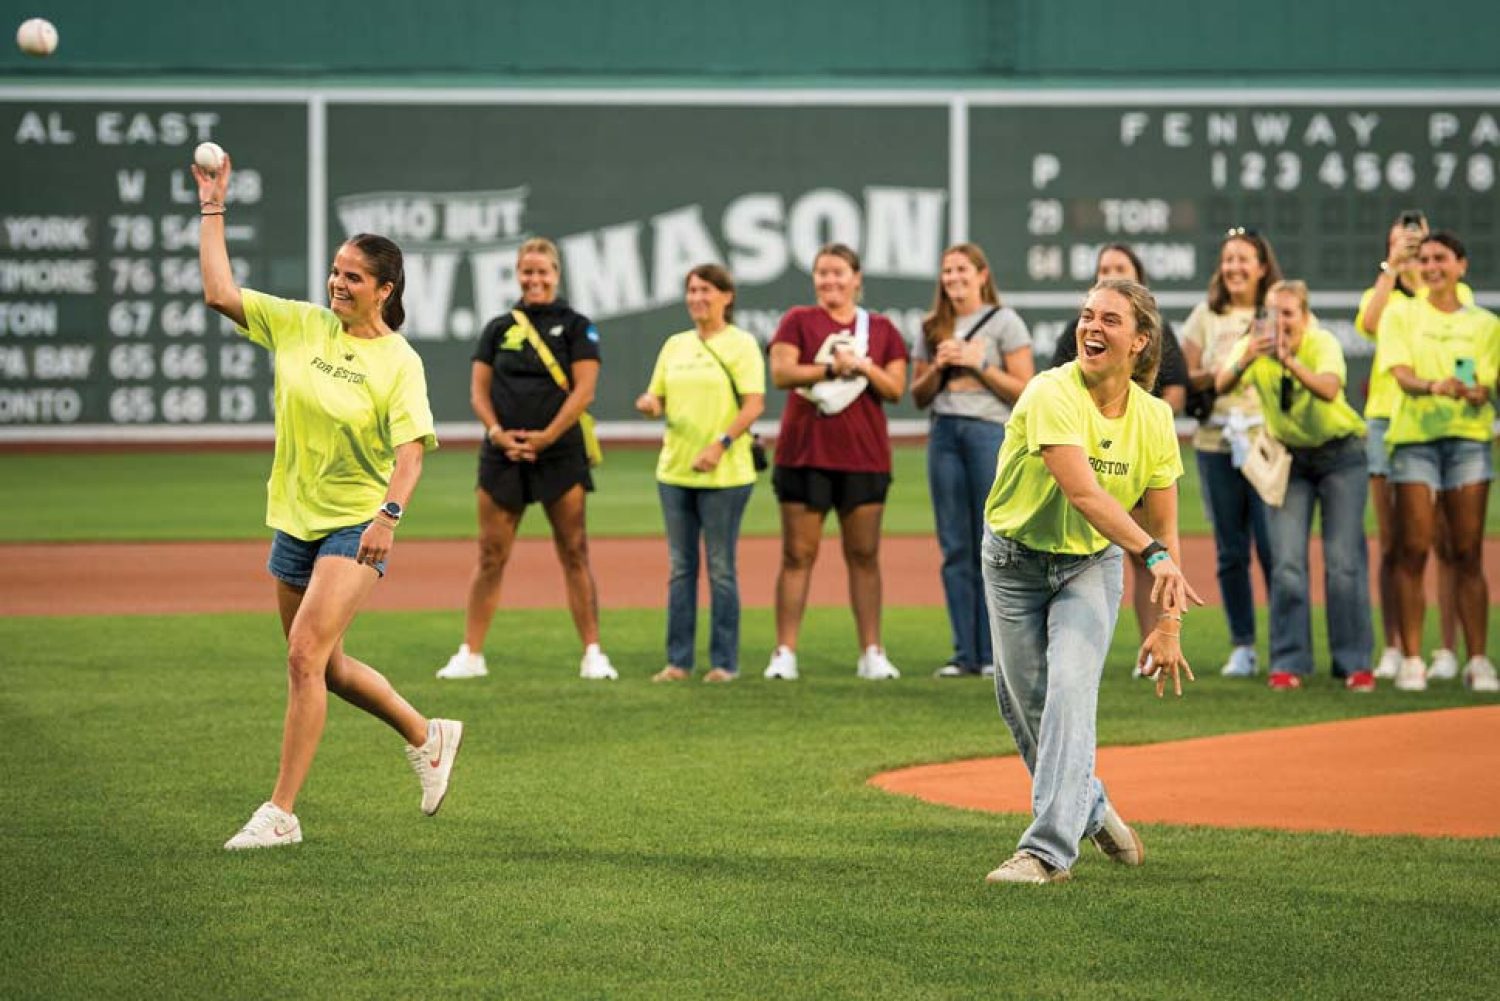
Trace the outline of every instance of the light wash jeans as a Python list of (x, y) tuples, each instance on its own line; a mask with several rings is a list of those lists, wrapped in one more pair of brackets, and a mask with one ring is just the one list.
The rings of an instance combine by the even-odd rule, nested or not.
[(979, 561), (984, 530), (984, 505), (995, 478), (998, 454), (1005, 436), (1005, 425), (981, 419), (938, 414), (932, 419), (927, 450), (927, 468), (936, 532), (943, 557), (941, 574), (950, 625), (954, 664), (977, 673), (980, 668), (993, 663), (992, 646)]
[(1000, 712), (1032, 777), (1032, 820), (1018, 847), (1057, 868), (1069, 869), (1078, 857), (1080, 840), (1099, 831), (1109, 804), (1102, 784), (1094, 774), (1098, 692), (1123, 593), (1123, 554), (1115, 545), (1091, 557), (1039, 553), (986, 530), (982, 568), (997, 665), (996, 686)]
[(1373, 640), (1369, 594), (1368, 551), (1363, 519), (1368, 491), (1367, 459), (1362, 438), (1351, 436), (1314, 448), (1290, 448), (1293, 459), (1285, 501), (1280, 508), (1268, 507), (1272, 554), (1270, 655), (1271, 669), (1308, 677), (1313, 671), (1308, 554), (1314, 504), (1319, 508), (1325, 560), (1325, 603), (1333, 675), (1340, 678), (1370, 669)]
[(740, 603), (737, 582), (736, 549), (743, 515), (754, 485), (723, 488), (691, 488), (657, 483), (667, 534), (670, 562), (666, 649), (668, 664), (691, 671), (694, 666), (700, 537), (707, 555), (711, 603), (710, 665), (735, 674), (738, 663)]

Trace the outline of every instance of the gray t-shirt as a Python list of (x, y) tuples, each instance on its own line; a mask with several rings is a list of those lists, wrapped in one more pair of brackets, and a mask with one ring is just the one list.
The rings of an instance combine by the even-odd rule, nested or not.
[[(1003, 307), (989, 317), (979, 329), (974, 330), (975, 325), (988, 314), (992, 307), (986, 306), (971, 314), (958, 318), (955, 324), (954, 336), (959, 339), (972, 338), (984, 344), (986, 362), (1003, 367), (1003, 355), (1031, 346), (1031, 337), (1023, 320), (1014, 309)], [(931, 407), (932, 414), (976, 418), (1003, 424), (1009, 417), (1012, 407), (986, 388), (958, 391), (944, 387), (934, 398)], [(919, 336), (912, 355), (913, 360), (931, 361), (931, 354), (925, 337)]]

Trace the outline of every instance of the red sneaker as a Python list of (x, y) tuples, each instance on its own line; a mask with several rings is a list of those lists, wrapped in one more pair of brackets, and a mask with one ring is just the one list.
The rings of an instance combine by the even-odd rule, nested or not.
[(1300, 676), (1290, 672), (1280, 671), (1272, 671), (1269, 676), (1269, 687), (1274, 690), (1293, 690), (1302, 688), (1302, 680)]
[(1345, 680), (1345, 689), (1352, 692), (1367, 693), (1376, 691), (1376, 682), (1375, 675), (1370, 671), (1359, 671), (1348, 676)]

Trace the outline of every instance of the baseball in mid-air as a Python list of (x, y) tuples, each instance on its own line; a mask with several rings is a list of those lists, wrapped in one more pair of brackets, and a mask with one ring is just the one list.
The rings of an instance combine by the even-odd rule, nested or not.
[(199, 144), (194, 151), (194, 163), (207, 174), (214, 175), (222, 168), (225, 157), (225, 152), (218, 144), (211, 141), (206, 141)]
[(22, 23), (17, 32), (17, 43), (22, 52), (35, 57), (44, 57), (50, 55), (57, 48), (59, 37), (56, 28), (50, 21), (42, 18), (31, 18)]

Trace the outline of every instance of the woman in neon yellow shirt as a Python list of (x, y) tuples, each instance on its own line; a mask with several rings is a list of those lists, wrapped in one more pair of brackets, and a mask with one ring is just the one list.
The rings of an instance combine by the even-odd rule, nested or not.
[[(997, 691), (1000, 711), (1032, 776), (1035, 815), (1015, 854), (986, 878), (999, 883), (1048, 883), (1067, 879), (1085, 835), (1117, 863), (1140, 866), (1145, 855), (1140, 839), (1115, 810), (1093, 772), (1098, 691), (1123, 592), (1123, 549), (1141, 555), (1155, 579), (1152, 596), (1161, 618), (1140, 649), (1138, 664), (1161, 696), (1169, 676), (1180, 696), (1182, 674), (1193, 677), (1178, 645), (1183, 612), (1189, 601), (1202, 604), (1177, 567), (1177, 485), (1183, 471), (1170, 406), (1151, 395), (1161, 354), (1161, 321), (1151, 293), (1135, 282), (1109, 279), (1094, 286), (1083, 307), (1077, 329), (1078, 360), (1038, 375), (1028, 384), (1013, 412), (986, 507), (983, 564), (987, 603), (998, 660)], [(1143, 499), (1147, 531), (1128, 513)]]
[(1313, 669), (1308, 567), (1308, 545), (1315, 501), (1321, 506), (1327, 625), (1333, 672), (1350, 691), (1373, 692), (1376, 680), (1369, 666), (1373, 643), (1369, 599), (1368, 553), (1363, 521), (1368, 485), (1363, 422), (1344, 397), (1345, 360), (1335, 335), (1310, 324), (1307, 285), (1300, 281), (1281, 281), (1267, 291), (1268, 325), (1238, 340), (1216, 377), (1215, 390), (1226, 394), (1245, 382), (1257, 393), (1268, 432), (1291, 451), (1292, 464), (1286, 497), (1280, 508), (1267, 505), (1272, 553), (1271, 583), (1270, 688), (1281, 690), (1300, 688)]
[(342, 637), (385, 569), (397, 525), (420, 477), (424, 450), (437, 447), (421, 358), (396, 331), (404, 320), (402, 252), (389, 239), (368, 234), (355, 235), (338, 249), (327, 282), (331, 308), (277, 298), (240, 287), (235, 283), (225, 241), (224, 214), (231, 166), (228, 156), (217, 173), (207, 174), (194, 165), (201, 208), (200, 260), (205, 302), (235, 323), (243, 336), (271, 350), (274, 356), (276, 444), (268, 493), (268, 525), (276, 530), (268, 568), (276, 580), (277, 602), (288, 646), (288, 698), (279, 771), (272, 796), (224, 847), (233, 850), (294, 844), (303, 839), (294, 804), (312, 763), (326, 720), (328, 690), (383, 721), (405, 737), (407, 757), (422, 784), (422, 812), (433, 815), (442, 803), (464, 729), (460, 722), (422, 717), (378, 672), (345, 653)]
[(1467, 270), (1467, 250), (1454, 234), (1442, 231), (1430, 234), (1420, 246), (1419, 261), (1428, 295), (1382, 317), (1380, 334), (1383, 365), (1402, 389), (1386, 438), (1391, 450), (1391, 479), (1395, 486), (1398, 563), (1397, 581), (1403, 660), (1394, 683), (1399, 690), (1422, 691), (1428, 684), (1420, 652), (1425, 600), (1423, 581), (1426, 557), (1434, 542), (1437, 505), (1443, 508), (1456, 569), (1458, 610), (1469, 657), (1463, 672), (1464, 685), (1476, 691), (1500, 692), (1500, 679), (1487, 656), (1488, 592), (1481, 556), (1492, 463), (1494, 398), (1500, 373), (1500, 319), (1488, 311), (1462, 302), (1456, 289)]
[(636, 400), (636, 408), (647, 417), (666, 417), (666, 430), (656, 473), (669, 546), (671, 566), (667, 623), (667, 665), (652, 679), (661, 682), (685, 680), (692, 675), (694, 657), (700, 538), (707, 555), (711, 599), (710, 670), (704, 677), (705, 682), (728, 682), (738, 677), (739, 617), (736, 552), (740, 524), (756, 478), (748, 429), (764, 411), (765, 366), (757, 340), (732, 324), (735, 284), (726, 269), (713, 263), (693, 267), (685, 281), (685, 300), (695, 328), (670, 337), (661, 347), (647, 391)]

